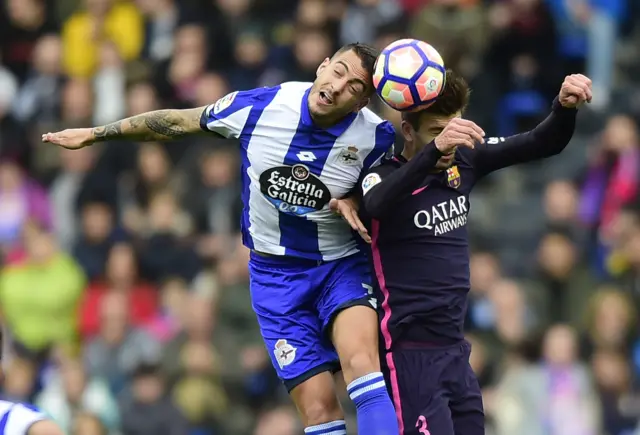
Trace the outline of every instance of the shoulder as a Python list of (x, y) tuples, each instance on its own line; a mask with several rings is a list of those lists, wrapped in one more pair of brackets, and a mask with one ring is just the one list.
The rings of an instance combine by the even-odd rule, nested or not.
[(283, 92), (290, 93), (298, 93), (302, 96), (313, 84), (310, 82), (284, 82), (278, 86)]
[(360, 131), (370, 133), (375, 133), (375, 141), (378, 146), (386, 144), (390, 146), (395, 142), (396, 132), (392, 123), (383, 119), (370, 109), (364, 108), (359, 113), (353, 125)]
[(389, 159), (383, 159), (381, 163), (368, 171), (367, 171), (366, 175), (362, 178), (361, 187), (363, 195), (367, 193), (373, 187), (378, 184), (388, 175), (400, 167), (401, 164), (393, 158)]

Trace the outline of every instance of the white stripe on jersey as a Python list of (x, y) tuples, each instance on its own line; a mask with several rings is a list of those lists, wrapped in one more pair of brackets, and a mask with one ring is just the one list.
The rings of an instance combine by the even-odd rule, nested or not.
[(275, 88), (263, 88), (229, 94), (207, 108), (202, 121), (203, 128), (229, 138), (239, 138), (242, 147), (243, 163), (243, 238), (247, 247), (269, 254), (295, 256), (320, 260), (331, 260), (348, 256), (359, 251), (349, 225), (329, 210), (328, 203), (331, 198), (341, 198), (357, 187), (361, 172), (377, 164), (393, 145), (395, 134), (392, 125), (365, 108), (338, 125), (327, 129), (320, 129), (314, 126), (309, 113), (306, 98), (312, 83), (290, 82)]
[(26, 435), (29, 428), (35, 423), (47, 419), (45, 415), (24, 405), (0, 400), (0, 435)]

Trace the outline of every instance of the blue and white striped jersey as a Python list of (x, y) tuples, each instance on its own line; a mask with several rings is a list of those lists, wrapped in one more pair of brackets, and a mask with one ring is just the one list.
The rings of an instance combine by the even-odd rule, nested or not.
[(36, 422), (47, 419), (45, 415), (30, 405), (21, 404), (0, 400), (0, 435), (26, 435), (30, 427)]
[(394, 127), (366, 108), (349, 116), (337, 125), (324, 129), (315, 126), (309, 112), (307, 99), (312, 83), (290, 82), (276, 87), (233, 92), (206, 108), (200, 124), (204, 130), (214, 132), (226, 138), (239, 139), (241, 145), (243, 182), (242, 197), (244, 208), (241, 222), (244, 244), (251, 249), (268, 254), (292, 256), (318, 260), (332, 260), (348, 256), (358, 252), (357, 242), (348, 224), (329, 210), (328, 204), (331, 198), (341, 198), (358, 186), (361, 173), (380, 162), (384, 155), (392, 149), (395, 138)]

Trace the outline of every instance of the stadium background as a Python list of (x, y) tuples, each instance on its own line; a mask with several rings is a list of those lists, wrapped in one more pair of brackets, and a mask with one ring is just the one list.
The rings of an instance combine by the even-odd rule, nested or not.
[[(637, 122), (640, 117), (640, 3), (632, 0), (426, 0), (3, 0), (0, 29), (0, 244), (3, 260), (0, 276), (0, 304), (17, 355), (7, 362), (2, 398), (33, 401), (58, 420), (70, 434), (177, 435), (226, 434), (287, 435), (301, 432), (288, 399), (270, 367), (255, 324), (248, 295), (247, 252), (239, 244), (238, 154), (235, 145), (210, 136), (171, 144), (111, 143), (71, 152), (39, 143), (41, 132), (106, 123), (125, 116), (164, 107), (188, 107), (209, 104), (233, 89), (244, 89), (291, 80), (313, 80), (316, 66), (340, 44), (354, 40), (381, 46), (407, 34), (427, 41), (439, 48), (449, 67), (460, 69), (475, 89), (468, 116), (493, 135), (507, 135), (534, 125), (547, 111), (565, 73), (587, 72), (594, 81), (594, 103), (580, 114), (577, 135), (565, 152), (553, 160), (500, 171), (476, 189), (470, 226), (474, 245), (468, 331), (474, 346), (472, 361), (484, 392), (490, 434), (547, 435), (640, 434), (638, 310), (640, 297), (640, 147)], [(384, 116), (397, 123), (398, 114), (377, 106)]]

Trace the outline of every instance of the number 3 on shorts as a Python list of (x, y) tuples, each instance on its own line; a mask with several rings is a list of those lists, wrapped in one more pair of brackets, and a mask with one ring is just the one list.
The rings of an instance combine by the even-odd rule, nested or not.
[(426, 418), (422, 415), (420, 415), (417, 420), (415, 426), (417, 429), (418, 427), (418, 432), (422, 435), (431, 435), (429, 430), (428, 430)]

